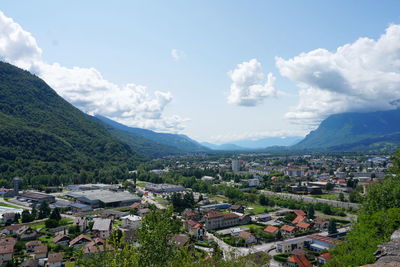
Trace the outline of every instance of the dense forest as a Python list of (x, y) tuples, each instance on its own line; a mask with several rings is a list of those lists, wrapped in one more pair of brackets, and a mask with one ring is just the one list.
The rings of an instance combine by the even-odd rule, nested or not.
[(24, 184), (35, 185), (57, 185), (63, 183), (102, 181), (112, 182), (112, 180), (126, 176), (129, 169), (135, 168), (137, 164), (144, 161), (145, 157), (135, 151), (128, 145), (114, 137), (100, 124), (64, 100), (42, 80), (28, 72), (6, 63), (0, 62), (0, 170), (1, 176), (0, 185), (9, 184), (12, 178), (17, 175), (23, 178)]

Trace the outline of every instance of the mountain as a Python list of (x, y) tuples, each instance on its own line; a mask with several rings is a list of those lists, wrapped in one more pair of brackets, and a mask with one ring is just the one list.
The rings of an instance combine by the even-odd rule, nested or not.
[(204, 142), (200, 143), (204, 146), (213, 150), (230, 151), (236, 151), (247, 150), (246, 148), (240, 147), (234, 144), (224, 144), (218, 145), (206, 142)]
[[(191, 139), (185, 135), (179, 134), (164, 133), (160, 133), (145, 129), (139, 128), (129, 127), (100, 115), (94, 116), (108, 126), (108, 128), (113, 134), (115, 136), (129, 144), (134, 145), (137, 140), (132, 140), (132, 136), (141, 140), (148, 143), (152, 143), (154, 145), (158, 145), (167, 154), (189, 153), (200, 152), (207, 152), (209, 149), (197, 142)], [(145, 144), (143, 142), (143, 147)]]
[[(119, 170), (132, 168), (139, 162), (143, 161), (144, 157), (128, 145), (116, 138), (101, 124), (95, 121), (63, 99), (42, 80), (28, 72), (7, 63), (0, 62), (0, 172), (3, 178), (12, 178), (15, 174), (24, 177), (29, 184), (39, 184), (48, 185), (65, 182), (71, 182), (75, 179), (81, 179), (80, 182), (85, 182), (89, 179), (93, 179), (102, 175), (104, 179), (111, 176), (105, 172), (99, 173), (103, 169), (115, 168)], [(112, 177), (117, 178), (119, 171)]]
[(201, 144), (214, 150), (236, 151), (255, 150), (260, 150), (273, 147), (284, 147), (293, 145), (297, 143), (303, 139), (302, 137), (294, 136), (287, 137), (268, 137), (256, 140), (244, 139), (224, 144), (218, 145), (206, 142), (204, 142)]
[(290, 148), (297, 150), (344, 151), (359, 152), (370, 152), (375, 151), (388, 152), (392, 151), (400, 146), (400, 110), (395, 110), (381, 111), (362, 113), (346, 113), (331, 115), (321, 123), (317, 129), (311, 132), (299, 143)]

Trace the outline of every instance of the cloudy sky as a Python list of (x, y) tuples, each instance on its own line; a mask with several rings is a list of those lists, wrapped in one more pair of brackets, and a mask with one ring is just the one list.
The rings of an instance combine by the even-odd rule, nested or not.
[(255, 139), (270, 136), (284, 136), (303, 135), (329, 115), (342, 112), (383, 110), (396, 108), (400, 101), (400, 1), (394, 1), (210, 1), (115, 1), (32, 1), (4, 0), (0, 8), (0, 58), (30, 71), (43, 79), (68, 101), (88, 114), (100, 114), (128, 125), (166, 132), (184, 133), (197, 140), (219, 143), (246, 138)]

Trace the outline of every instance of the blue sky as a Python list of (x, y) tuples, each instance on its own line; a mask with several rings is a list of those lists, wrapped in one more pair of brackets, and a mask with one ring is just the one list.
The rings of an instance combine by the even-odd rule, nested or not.
[[(130, 125), (149, 128), (157, 130), (182, 132), (200, 141), (224, 142), (236, 139), (269, 136), (295, 135), (306, 133), (325, 117), (336, 112), (376, 110), (390, 108), (387, 103), (398, 96), (379, 91), (375, 94), (383, 101), (373, 106), (372, 101), (361, 95), (359, 84), (364, 84), (368, 81), (355, 79), (356, 74), (345, 78), (354, 90), (349, 93), (337, 95), (337, 80), (332, 76), (323, 76), (324, 82), (309, 79), (308, 74), (319, 75), (332, 67), (319, 57), (318, 63), (305, 56), (301, 62), (286, 62), (277, 68), (276, 56), (287, 61), (301, 54), (322, 48), (334, 53), (338, 47), (356, 42), (362, 36), (377, 41), (390, 25), (400, 23), (400, 2), (396, 1), (92, 1), (14, 1), (2, 1), (1, 10), (6, 17), (10, 18), (26, 32), (32, 35), (41, 51), (41, 61), (51, 64), (56, 62), (66, 68), (95, 68), (104, 79), (120, 87), (130, 83), (145, 86), (149, 95), (131, 103), (138, 106), (141, 100), (156, 106), (150, 110), (144, 108), (130, 110), (128, 106), (121, 113), (111, 110), (102, 114)], [(259, 65), (244, 64), (260, 75), (260, 65), (264, 75), (258, 82), (262, 91), (269, 72), (275, 77), (274, 93), (254, 96), (250, 105), (242, 105), (240, 100), (229, 104), (227, 100), (233, 82), (227, 72), (242, 68), (237, 65), (255, 59)], [(45, 65), (41, 70), (44, 79), (73, 104), (80, 102), (56, 80), (61, 74), (49, 70)], [(103, 113), (97, 95), (89, 106), (77, 106), (89, 113)], [(354, 48), (351, 52), (358, 58), (370, 55), (368, 51)], [(337, 59), (340, 73), (350, 73), (352, 69)], [(367, 68), (375, 71), (384, 68), (372, 59)], [(339, 108), (331, 107), (319, 110), (319, 100), (324, 107), (336, 101)], [(133, 119), (121, 114), (140, 112), (144, 114)], [(170, 53), (174, 48), (182, 55), (176, 60)], [(153, 96), (155, 91), (167, 92), (171, 95)], [(308, 100), (317, 106), (310, 111), (304, 106), (309, 105)], [(309, 59), (310, 69), (303, 73), (304, 65)], [(358, 97), (363, 100), (354, 105), (352, 97)], [(248, 90), (247, 84), (237, 90)], [(149, 120), (149, 124), (141, 124), (141, 120)], [(397, 65), (391, 72), (399, 73)], [(289, 68), (285, 74), (281, 75), (283, 68)], [(252, 82), (254, 77), (249, 74), (248, 81)], [(287, 115), (296, 108), (295, 115)], [(239, 81), (244, 72), (238, 72)], [(152, 102), (154, 96), (158, 102)], [(388, 54), (385, 49), (381, 53)]]

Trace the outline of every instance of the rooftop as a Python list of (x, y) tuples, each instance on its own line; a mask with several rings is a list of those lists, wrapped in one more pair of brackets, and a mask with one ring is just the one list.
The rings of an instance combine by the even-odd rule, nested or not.
[(83, 191), (71, 192), (67, 193), (67, 196), (74, 198), (84, 198), (90, 201), (100, 201), (106, 204), (108, 203), (112, 203), (126, 201), (139, 201), (142, 199), (136, 195), (123, 191), (116, 192), (108, 190), (103, 190), (99, 189), (101, 190), (91, 190)]

